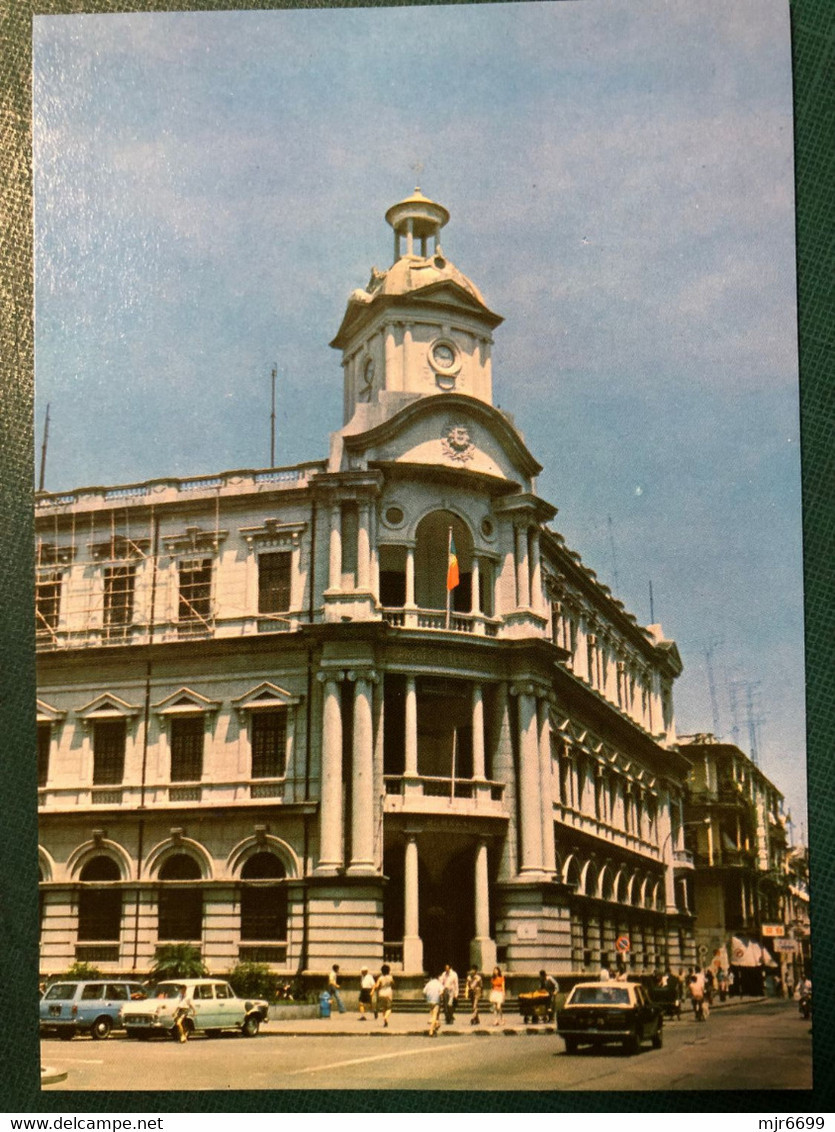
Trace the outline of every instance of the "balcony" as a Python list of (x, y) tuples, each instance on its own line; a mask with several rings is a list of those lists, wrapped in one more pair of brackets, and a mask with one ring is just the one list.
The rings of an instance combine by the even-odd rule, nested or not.
[(483, 779), (455, 779), (447, 777), (402, 775), (398, 776), (384, 776), (385, 796), (384, 809), (386, 813), (424, 813), (508, 817), (503, 802), (504, 783)]
[(447, 624), (447, 611), (411, 608), (388, 607), (382, 609), (382, 617), (389, 625), (398, 628), (448, 632), (493, 637), (497, 637), (502, 620), (479, 613), (451, 613)]
[(38, 789), (38, 808), (50, 812), (69, 812), (79, 807), (104, 806), (132, 809), (139, 807), (164, 809), (169, 807), (201, 805), (257, 805), (267, 801), (274, 803), (292, 802), (296, 800), (297, 780), (292, 778), (270, 778), (187, 783), (147, 783), (144, 788), (133, 782), (107, 788), (83, 786), (49, 786)]

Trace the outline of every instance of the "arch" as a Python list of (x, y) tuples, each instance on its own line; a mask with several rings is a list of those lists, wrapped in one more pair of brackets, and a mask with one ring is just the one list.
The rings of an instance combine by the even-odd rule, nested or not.
[(436, 506), (426, 511), (418, 521), (415, 528), (415, 599), (418, 606), (424, 609), (445, 609), (447, 599), (447, 573), (450, 527), (452, 532), (458, 563), (460, 581), (452, 592), (452, 607), (460, 612), (469, 612), (471, 608), (471, 577), (474, 542), (469, 522), (453, 510)]
[(117, 862), (111, 857), (105, 854), (97, 854), (87, 859), (81, 869), (79, 875), (80, 882), (108, 882), (121, 880), (120, 872)]
[(613, 899), (619, 903), (628, 903), (628, 896), (629, 884), (625, 867), (621, 867), (614, 876), (613, 885)]
[(574, 887), (576, 892), (580, 892), (582, 888), (582, 880), (578, 858), (575, 853), (570, 853), (562, 866), (561, 874), (563, 883)]
[(38, 849), (39, 879), (39, 883), (50, 882), (54, 879), (55, 873), (55, 863), (53, 857), (39, 844)]
[(79, 880), (81, 871), (90, 858), (101, 855), (111, 858), (116, 864), (119, 870), (119, 879), (123, 881), (131, 880), (132, 864), (130, 856), (124, 848), (117, 843), (107, 839), (100, 839), (92, 839), (76, 847), (70, 855), (66, 866), (69, 877), (74, 880)]
[(158, 879), (162, 881), (171, 880), (182, 881), (201, 880), (201, 872), (199, 862), (190, 854), (185, 852), (169, 853), (162, 861), (158, 870)]
[(609, 901), (613, 901), (616, 897), (614, 885), (613, 868), (610, 864), (605, 864), (599, 872), (597, 894), (600, 898)]
[(599, 880), (599, 872), (598, 868), (592, 859), (588, 859), (582, 868), (581, 873), (581, 886), (583, 894), (589, 896), (597, 896)]
[(632, 905), (636, 904), (636, 887), (638, 880), (638, 872), (634, 872), (629, 876), (626, 887), (625, 903)]
[(78, 894), (77, 941), (116, 941), (120, 940), (123, 905), (123, 893), (119, 883), (122, 878), (118, 859), (105, 852), (92, 852), (83, 860), (78, 871), (78, 880), (84, 885)]
[(263, 851), (272, 852), (278, 857), (284, 867), (287, 879), (293, 879), (299, 877), (301, 873), (300, 861), (292, 847), (285, 841), (273, 835), (250, 836), (234, 846), (226, 861), (226, 870), (231, 877), (240, 877), (247, 860)]
[(159, 870), (167, 857), (181, 853), (192, 856), (198, 864), (200, 871), (200, 879), (207, 880), (214, 879), (211, 859), (207, 851), (200, 843), (189, 838), (172, 836), (153, 847), (146, 858), (143, 879), (159, 879)]
[(661, 880), (656, 880), (652, 883), (650, 902), (649, 907), (658, 910), (663, 910), (663, 886)]

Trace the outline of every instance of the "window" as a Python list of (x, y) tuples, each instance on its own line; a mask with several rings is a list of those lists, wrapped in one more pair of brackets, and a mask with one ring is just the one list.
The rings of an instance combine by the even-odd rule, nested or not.
[(261, 710), (252, 712), (251, 723), (252, 778), (272, 778), (282, 777), (285, 772), (286, 742), (286, 710)]
[(215, 997), (218, 999), (230, 999), (235, 997), (234, 993), (228, 984), (224, 983), (224, 984), (214, 984)]
[(258, 558), (259, 580), (259, 588), (258, 609), (260, 613), (272, 613), (289, 611), (291, 607), (291, 552), (281, 552), (261, 553)]
[(36, 628), (37, 632), (50, 631), (56, 629), (59, 621), (62, 574), (61, 570), (43, 570), (38, 573), (36, 584)]
[(203, 764), (203, 750), (205, 729), (203, 715), (198, 716), (172, 716), (171, 721), (171, 757), (170, 778), (172, 782), (191, 781), (198, 781), (202, 778)]
[(93, 785), (106, 785), (121, 784), (124, 777), (124, 769), (126, 738), (126, 725), (123, 719), (117, 720), (101, 720), (94, 723), (93, 741), (94, 753)]
[[(79, 941), (119, 941), (121, 932), (122, 902), (122, 889), (106, 887), (82, 888), (79, 896), (77, 937)], [(84, 883), (117, 882), (121, 879), (119, 869), (115, 861), (105, 856), (97, 856), (90, 861), (81, 869), (80, 880)]]
[[(196, 886), (183, 887), (165, 885), (159, 889), (158, 906), (158, 938), (163, 941), (187, 941), (200, 940), (202, 936), (203, 904), (203, 893), (201, 888)], [(160, 881), (196, 881), (201, 879), (199, 864), (185, 853), (179, 853), (165, 860), (159, 872)]]
[(211, 612), (211, 591), (212, 559), (183, 559), (179, 564), (179, 622), (184, 623), (196, 623), (208, 624)]
[(107, 984), (105, 997), (110, 1000), (123, 1001), (127, 1001), (129, 998), (128, 988), (126, 984)]
[(257, 853), (246, 861), (241, 872), (242, 883), (241, 894), (241, 941), (285, 941), (287, 934), (287, 891), (282, 885), (268, 882), (282, 879), (286, 876), (283, 864), (273, 852), (263, 851)]
[(38, 786), (45, 787), (48, 781), (52, 734), (52, 725), (46, 722), (37, 724), (37, 764)]
[(135, 573), (135, 563), (107, 566), (104, 572), (104, 628), (106, 636), (123, 636), (133, 617)]
[(85, 1001), (98, 1000), (102, 999), (104, 994), (104, 984), (91, 984), (82, 988), (81, 996), (81, 1000)]

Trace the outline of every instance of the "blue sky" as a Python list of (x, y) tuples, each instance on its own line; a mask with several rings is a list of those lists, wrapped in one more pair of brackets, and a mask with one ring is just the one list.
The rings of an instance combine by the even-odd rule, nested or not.
[[(46, 487), (51, 490), (268, 464), (269, 373), (279, 369), (277, 461), (287, 464), (322, 457), (342, 415), (340, 356), (329, 348), (350, 291), (390, 263), (392, 242), (383, 212), (417, 185), (451, 210), (443, 248), (506, 320), (496, 333), (493, 391), (545, 468), (539, 491), (560, 509), (554, 525), (645, 624), (652, 580), (655, 617), (679, 644), (686, 666), (677, 691), (677, 719), (683, 732), (713, 728), (704, 650), (711, 647), (721, 732), (731, 736), (730, 683), (753, 684), (760, 763), (786, 795), (799, 837), (805, 798), (801, 566), (790, 53), (787, 4), (770, 0), (619, 0), (299, 11), (78, 15), (34, 18), (37, 439), (49, 401), (51, 418)], [(739, 712), (739, 745), (748, 750), (747, 713)]]

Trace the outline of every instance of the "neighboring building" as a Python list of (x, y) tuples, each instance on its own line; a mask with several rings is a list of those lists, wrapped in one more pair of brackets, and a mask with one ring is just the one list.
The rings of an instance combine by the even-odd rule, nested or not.
[(745, 993), (761, 993), (765, 974), (784, 974), (793, 957), (779, 940), (788, 940), (789, 857), (782, 794), (736, 745), (719, 741), (711, 733), (680, 737), (681, 750), (692, 762), (685, 808), (685, 839), (694, 856), (692, 908), (696, 911), (696, 939), (700, 959), (710, 961), (719, 949), (735, 971), (735, 985)]
[(42, 972), (60, 971), (78, 958), (112, 971), (146, 971), (162, 942), (194, 942), (214, 972), (251, 958), (287, 972), (323, 972), (338, 961), (346, 973), (387, 960), (406, 975), (498, 961), (511, 973), (593, 972), (622, 958), (637, 972), (694, 962), (682, 809), (687, 760), (677, 751), (672, 686), (681, 669), (678, 651), (656, 625), (644, 629), (548, 524), (556, 510), (535, 493), (539, 466), (509, 416), (491, 404), (491, 335), (501, 320), (438, 246), (447, 211), (416, 192), (386, 213), (395, 234), (394, 264), (352, 295), (333, 346), (342, 352), (344, 427), (331, 438), (329, 459), (296, 466), (42, 495), (37, 499)]

